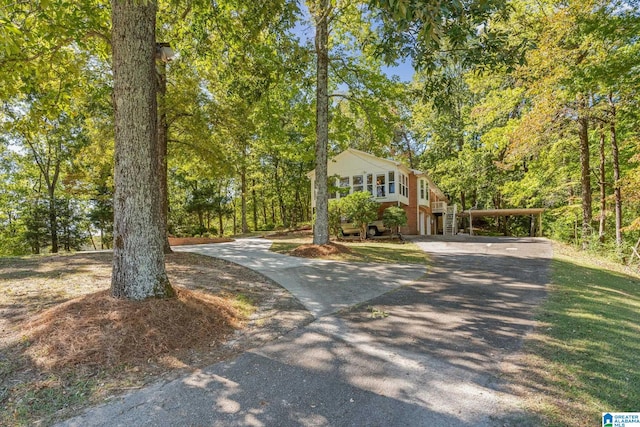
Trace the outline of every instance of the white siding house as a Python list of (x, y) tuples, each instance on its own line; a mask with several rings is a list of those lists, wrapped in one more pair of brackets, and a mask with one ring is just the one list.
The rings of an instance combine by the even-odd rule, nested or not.
[[(343, 197), (351, 193), (359, 191), (366, 191), (377, 201), (381, 204), (380, 215), (387, 206), (398, 205), (406, 210), (409, 224), (401, 231), (406, 234), (419, 234), (423, 235), (443, 233), (447, 230), (446, 224), (448, 208), (448, 200), (439, 188), (421, 171), (410, 169), (399, 162), (380, 158), (355, 149), (347, 149), (328, 161), (328, 172), (330, 187), (330, 199)], [(311, 181), (312, 197), (312, 208), (315, 208), (315, 170), (307, 174)], [(455, 220), (455, 213), (450, 219)], [(452, 231), (456, 227), (450, 227)]]

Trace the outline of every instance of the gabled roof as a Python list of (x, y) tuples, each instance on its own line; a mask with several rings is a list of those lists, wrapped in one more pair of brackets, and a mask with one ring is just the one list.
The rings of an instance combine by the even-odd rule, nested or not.
[[(435, 183), (430, 179), (426, 172), (414, 169), (410, 169), (400, 162), (394, 160), (378, 157), (366, 152), (352, 148), (347, 148), (347, 149), (338, 154), (330, 159), (331, 162), (337, 162), (348, 154), (351, 154), (363, 158), (379, 162), (385, 162), (392, 166), (404, 169), (407, 173), (411, 173), (417, 176), (426, 178), (430, 186), (439, 197), (444, 199), (448, 199)], [(312, 178), (315, 173), (315, 169), (306, 174), (308, 178)]]
[[(405, 169), (409, 173), (411, 170), (399, 162), (394, 160), (383, 158), (378, 157), (366, 152), (352, 148), (348, 148), (328, 160), (331, 162), (338, 162), (341, 158), (346, 156), (347, 154), (351, 154), (359, 157), (376, 161), (389, 163), (391, 165)], [(310, 178), (315, 174), (315, 169), (307, 173), (307, 176)]]

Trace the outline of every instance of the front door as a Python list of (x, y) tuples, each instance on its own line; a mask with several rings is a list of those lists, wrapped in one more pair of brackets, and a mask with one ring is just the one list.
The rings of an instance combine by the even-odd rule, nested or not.
[(419, 212), (419, 233), (420, 235), (424, 235), (425, 233), (425, 217), (424, 212)]

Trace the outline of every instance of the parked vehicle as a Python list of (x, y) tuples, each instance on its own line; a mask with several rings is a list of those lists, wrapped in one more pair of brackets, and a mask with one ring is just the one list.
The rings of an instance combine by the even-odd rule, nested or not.
[[(387, 227), (385, 227), (382, 220), (375, 220), (377, 221), (370, 222), (367, 227), (367, 237), (373, 237), (381, 234), (389, 230)], [(357, 223), (349, 222), (344, 221), (341, 225), (342, 233), (344, 236), (355, 235), (360, 235), (360, 228)]]

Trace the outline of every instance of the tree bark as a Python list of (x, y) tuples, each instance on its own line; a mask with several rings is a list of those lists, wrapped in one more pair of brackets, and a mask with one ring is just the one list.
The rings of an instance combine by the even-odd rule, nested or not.
[(258, 228), (258, 222), (257, 203), (257, 199), (255, 187), (256, 185), (255, 179), (252, 179), (252, 207), (253, 219), (254, 231), (259, 229)]
[(600, 122), (599, 129), (600, 134), (599, 149), (599, 178), (600, 200), (599, 230), (599, 241), (604, 244), (605, 238), (606, 208), (606, 169), (605, 142), (604, 125)]
[(622, 244), (622, 236), (621, 232), (622, 224), (622, 200), (620, 184), (619, 148), (618, 147), (616, 129), (616, 107), (612, 96), (610, 93), (609, 98), (611, 119), (610, 124), (611, 143), (612, 151), (612, 161), (614, 185), (615, 211), (615, 218), (616, 228), (615, 232), (616, 236), (616, 244), (619, 248)]
[[(591, 235), (592, 209), (592, 202), (590, 178), (590, 151), (588, 135), (588, 118), (584, 111), (580, 111), (578, 119), (579, 135), (579, 145), (581, 172), (582, 230), (582, 248), (587, 249), (589, 245), (589, 239)], [(586, 109), (586, 101), (583, 99), (581, 103), (582, 110)]]
[(316, 97), (316, 142), (315, 155), (316, 159), (315, 180), (316, 206), (313, 243), (320, 245), (329, 243), (328, 193), (327, 159), (328, 155), (328, 65), (328, 26), (330, 5), (329, 0), (316, 0), (313, 13), (315, 22), (315, 45), (317, 68)]
[(243, 153), (243, 159), (241, 169), (241, 223), (242, 233), (248, 233), (249, 229), (247, 221), (247, 214), (246, 191), (246, 150)]
[(168, 126), (166, 114), (166, 92), (167, 88), (166, 73), (166, 62), (160, 61), (158, 65), (158, 136), (158, 169), (160, 173), (159, 187), (161, 204), (161, 221), (163, 241), (163, 250), (165, 254), (173, 253), (168, 238), (168, 211), (169, 207), (168, 196), (168, 165), (167, 161), (168, 149)]
[(279, 207), (279, 210), (283, 226), (287, 227), (288, 226), (287, 222), (286, 209), (284, 204), (283, 193), (281, 186), (280, 178), (279, 173), (279, 159), (276, 158), (274, 161), (274, 176), (275, 186), (277, 190), (277, 195)]
[(112, 38), (114, 83), (115, 139), (114, 251), (111, 290), (113, 297), (140, 300), (152, 297), (164, 298), (175, 295), (167, 277), (164, 264), (161, 206), (159, 187), (157, 136), (157, 111), (155, 57), (155, 31), (156, 5), (154, 1), (144, 2), (133, 0), (112, 0)]
[(49, 223), (51, 243), (51, 253), (58, 253), (59, 251), (58, 235), (57, 218), (57, 209), (55, 197), (55, 185), (48, 185), (48, 209)]

